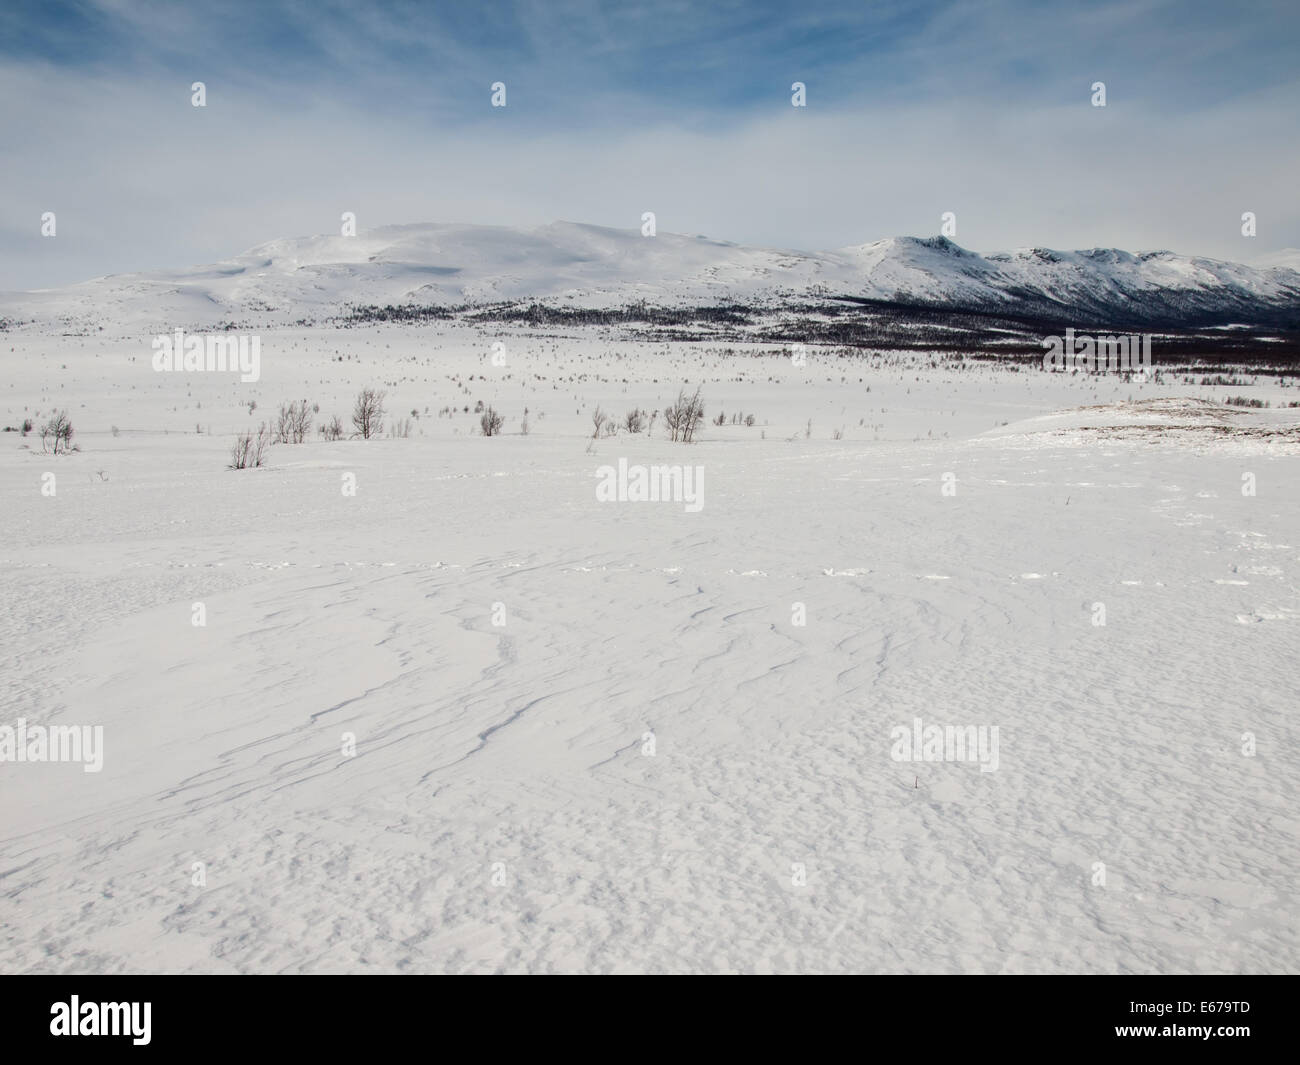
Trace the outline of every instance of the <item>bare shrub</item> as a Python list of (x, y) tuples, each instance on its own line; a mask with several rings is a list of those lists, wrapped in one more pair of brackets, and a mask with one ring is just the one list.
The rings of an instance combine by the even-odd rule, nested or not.
[(55, 411), (41, 429), (40, 434), (43, 450), (53, 450), (53, 454), (67, 453), (72, 450), (71, 440), (74, 434), (74, 430), (66, 411)]
[(496, 412), (493, 407), (487, 406), (483, 411), (480, 418), (480, 425), (483, 435), (488, 437), (499, 435), (504, 423), (504, 417)]
[(608, 416), (599, 405), (592, 414), (593, 433), (592, 438), (598, 438), (601, 434)]
[(267, 423), (263, 422), (256, 433), (249, 431), (239, 434), (232, 449), (229, 469), (243, 469), (253, 467), (259, 467), (264, 464), (266, 451), (273, 441), (273, 434)]
[(407, 418), (399, 419), (391, 424), (389, 432), (390, 437), (401, 439), (409, 438), (412, 430), (413, 424), (411, 418)]
[(338, 415), (334, 415), (329, 422), (323, 422), (319, 427), (319, 434), (328, 442), (332, 442), (340, 440), (345, 436), (345, 429), (343, 423)]
[(647, 413), (639, 409), (633, 409), (625, 414), (623, 422), (623, 429), (629, 433), (640, 433), (645, 428)]
[[(665, 422), (668, 428), (671, 441), (677, 441), (679, 437), (680, 428), (682, 417), (678, 404), (671, 404), (665, 408), (664, 413)], [(681, 395), (679, 392), (679, 403), (681, 400)]]
[(305, 399), (280, 406), (275, 429), (275, 442), (280, 443), (290, 443), (299, 444), (303, 443), (310, 430), (313, 416), (313, 411)]
[(352, 423), (358, 436), (366, 440), (379, 435), (382, 431), (385, 410), (382, 404), (387, 392), (366, 388), (359, 393), (356, 399), (352, 416)]
[(701, 396), (701, 390), (698, 386), (694, 394), (688, 398), (683, 388), (679, 390), (679, 394), (675, 403), (664, 410), (664, 416), (670, 432), (670, 440), (690, 443), (698, 426), (704, 421), (704, 406)]

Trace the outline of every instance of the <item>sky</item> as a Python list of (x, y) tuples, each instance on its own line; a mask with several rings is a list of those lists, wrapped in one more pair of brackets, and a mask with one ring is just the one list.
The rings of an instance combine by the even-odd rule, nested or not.
[[(658, 229), (757, 245), (821, 251), (898, 235), (938, 234), (945, 211), (956, 215), (956, 242), (981, 253), (1020, 247), (1158, 249), (1248, 262), (1300, 243), (1300, 3), (1150, 1), (1057, 3), (1010, 0), (799, 2), (583, 2), (455, 2), (4, 0), (0, 12), (0, 290), (51, 287), (109, 274), (216, 262), (273, 239), (339, 232), (341, 213), (355, 212), (358, 228), (423, 221), (535, 226), (563, 220), (639, 229), (643, 211), (655, 211)], [(806, 107), (791, 106), (793, 82), (806, 85)], [(207, 106), (193, 107), (191, 85), (204, 82)], [(1241, 215), (1254, 212), (1257, 236), (1243, 237)], [(505, 83), (505, 107), (491, 106), (494, 82)], [(1096, 81), (1105, 82), (1106, 107), (1092, 106)], [(55, 237), (40, 233), (46, 211), (56, 217)]]

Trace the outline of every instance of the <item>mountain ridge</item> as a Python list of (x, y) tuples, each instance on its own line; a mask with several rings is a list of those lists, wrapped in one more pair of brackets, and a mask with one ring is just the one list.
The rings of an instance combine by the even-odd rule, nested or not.
[(532, 300), (599, 309), (639, 302), (683, 307), (735, 302), (776, 305), (793, 300), (844, 298), (890, 301), (942, 308), (1211, 325), (1235, 322), (1300, 328), (1300, 271), (1286, 265), (1256, 266), (1159, 250), (1131, 252), (1117, 247), (1063, 251), (1037, 246), (981, 255), (945, 237), (898, 236), (821, 252), (749, 246), (699, 235), (657, 234), (563, 221), (532, 228), (448, 223), (415, 223), (377, 227), (350, 237), (326, 235), (274, 239), (225, 260), (181, 269), (115, 274), (59, 288), (0, 294), (0, 316), (19, 321), (210, 324), (253, 316), (272, 322), (335, 315), (355, 305), (452, 307)]

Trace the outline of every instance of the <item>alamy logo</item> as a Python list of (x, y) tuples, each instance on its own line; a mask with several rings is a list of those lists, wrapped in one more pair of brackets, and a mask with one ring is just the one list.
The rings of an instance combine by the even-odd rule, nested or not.
[(1080, 370), (1085, 372), (1106, 371), (1148, 373), (1152, 368), (1151, 334), (1135, 335), (1077, 336), (1072, 326), (1067, 329), (1065, 337), (1053, 336), (1042, 341), (1042, 346), (1047, 349), (1043, 359), (1043, 369), (1050, 371)]
[(682, 502), (686, 512), (699, 512), (703, 506), (703, 466), (629, 466), (627, 458), (619, 458), (617, 468), (607, 465), (598, 468), (597, 475), (600, 480), (596, 488), (597, 500), (603, 502)]
[(28, 726), (25, 718), (19, 717), (16, 726), (0, 726), (0, 762), (83, 762), (84, 772), (99, 772), (103, 765), (103, 726)]
[(69, 1002), (55, 1002), (51, 1007), (50, 1033), (54, 1036), (132, 1036), (133, 1045), (148, 1045), (151, 1040), (151, 1003), (107, 1002), (81, 1002), (78, 996), (72, 995)]
[(153, 352), (152, 365), (155, 372), (239, 372), (243, 383), (257, 382), (260, 376), (260, 336), (252, 336), (228, 334), (188, 335), (178, 328), (173, 335), (158, 335), (152, 342)]
[(922, 725), (921, 718), (915, 718), (911, 729), (901, 725), (891, 729), (891, 758), (896, 761), (979, 761), (981, 772), (992, 772), (998, 770), (998, 726), (954, 726)]

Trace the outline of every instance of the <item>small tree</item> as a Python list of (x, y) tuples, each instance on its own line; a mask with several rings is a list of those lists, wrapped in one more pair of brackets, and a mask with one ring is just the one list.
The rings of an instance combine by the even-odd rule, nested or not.
[(704, 406), (701, 395), (701, 390), (698, 386), (693, 396), (687, 397), (684, 389), (680, 389), (676, 402), (664, 410), (664, 416), (670, 432), (671, 441), (692, 442), (696, 430), (704, 419)]
[(367, 440), (382, 433), (383, 416), (385, 412), (383, 404), (386, 392), (367, 388), (358, 393), (351, 419), (357, 434)]
[(276, 422), (275, 439), (276, 443), (303, 443), (310, 429), (313, 413), (304, 399), (286, 404), (281, 404)]
[(625, 414), (623, 425), (624, 430), (629, 433), (639, 433), (644, 429), (646, 416), (644, 411), (635, 408)]
[(700, 388), (698, 387), (688, 403), (688, 413), (683, 426), (683, 441), (689, 443), (693, 441), (696, 430), (705, 420), (705, 411)]
[(291, 419), (290, 424), (290, 431), (292, 442), (298, 444), (303, 443), (310, 431), (314, 414), (318, 408), (309, 408), (305, 398), (290, 406)]
[(250, 431), (239, 434), (232, 450), (229, 469), (243, 469), (253, 467), (261, 467), (264, 463), (265, 453), (273, 440), (273, 433), (264, 421), (255, 434)]
[(480, 425), (483, 435), (489, 437), (497, 435), (501, 432), (505, 418), (496, 412), (493, 407), (487, 406), (482, 413), (480, 419)]
[(55, 411), (40, 432), (43, 450), (48, 450), (52, 447), (54, 455), (71, 451), (71, 441), (74, 434), (74, 430), (66, 411)]
[(592, 438), (594, 439), (600, 436), (608, 417), (601, 407), (597, 406), (591, 417), (592, 418), (593, 430)]
[(319, 431), (322, 437), (327, 441), (331, 442), (341, 440), (345, 433), (344, 425), (338, 415), (333, 415), (331, 421), (320, 424)]
[(671, 441), (677, 441), (679, 437), (681, 418), (682, 417), (677, 404), (669, 404), (664, 411), (664, 419), (669, 431)]

